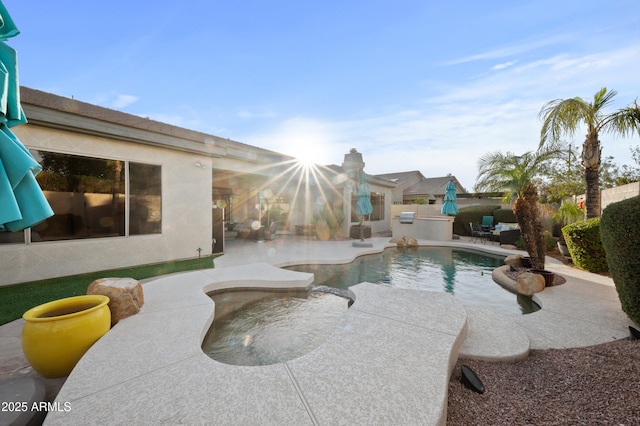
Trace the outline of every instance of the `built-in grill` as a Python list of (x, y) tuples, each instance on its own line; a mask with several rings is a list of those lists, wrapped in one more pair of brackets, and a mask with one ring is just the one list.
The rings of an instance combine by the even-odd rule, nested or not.
[(399, 223), (411, 224), (414, 222), (414, 218), (415, 212), (401, 212), (399, 219)]

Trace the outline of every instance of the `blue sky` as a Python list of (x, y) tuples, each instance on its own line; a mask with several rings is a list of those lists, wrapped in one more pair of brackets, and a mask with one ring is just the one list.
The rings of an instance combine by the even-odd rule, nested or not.
[[(418, 170), (428, 177), (454, 174), (469, 191), (476, 181), (478, 156), (494, 150), (521, 152), (537, 148), (540, 126), (538, 112), (546, 101), (577, 96), (590, 99), (602, 86), (618, 90), (615, 108), (626, 106), (640, 96), (640, 4), (637, 0), (527, 1), (425, 1), (391, 0), (347, 1), (323, 0), (153, 1), (2, 0), (22, 34), (8, 41), (18, 52), (22, 85), (296, 156), (310, 158), (319, 164), (340, 164), (351, 147), (363, 153), (368, 174)], [(618, 164), (633, 164), (628, 147), (640, 144), (640, 138), (617, 139), (602, 135), (603, 155), (613, 155)], [(566, 142), (582, 145), (582, 132)]]

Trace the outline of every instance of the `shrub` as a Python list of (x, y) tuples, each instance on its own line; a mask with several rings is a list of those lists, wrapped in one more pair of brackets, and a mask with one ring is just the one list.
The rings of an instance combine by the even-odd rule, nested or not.
[(548, 252), (553, 251), (557, 246), (557, 240), (553, 237), (552, 233), (548, 231), (544, 231), (545, 245), (545, 251)]
[(601, 236), (610, 272), (616, 287), (623, 311), (637, 324), (640, 324), (640, 267), (640, 223), (640, 195), (633, 198), (609, 205), (603, 212), (601, 222)]
[(471, 234), (470, 229), (470, 223), (482, 223), (482, 216), (493, 216), (494, 211), (498, 210), (501, 206), (497, 205), (476, 205), (474, 206), (460, 208), (458, 215), (455, 216), (453, 232), (458, 235), (463, 235), (468, 236)]
[(570, 254), (574, 264), (590, 272), (604, 272), (608, 270), (605, 252), (603, 248), (600, 236), (600, 218), (592, 218), (587, 220), (568, 225), (562, 228), (562, 232)]
[(526, 249), (525, 248), (524, 241), (522, 238), (520, 238), (513, 244), (515, 245), (517, 249), (522, 250)]
[(502, 222), (505, 223), (517, 223), (516, 218), (514, 213), (512, 209), (499, 208), (493, 212), (494, 219), (494, 223)]

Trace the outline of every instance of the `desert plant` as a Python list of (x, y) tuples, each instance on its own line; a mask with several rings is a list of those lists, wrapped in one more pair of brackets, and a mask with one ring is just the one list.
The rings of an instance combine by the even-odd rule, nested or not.
[(553, 214), (551, 219), (554, 225), (554, 232), (559, 232), (560, 242), (564, 244), (564, 237), (561, 231), (556, 231), (565, 226), (576, 222), (585, 218), (585, 211), (574, 201), (564, 201), (561, 205)]
[(578, 221), (584, 219), (584, 215), (585, 213), (575, 201), (564, 201), (555, 213), (553, 214), (552, 219), (553, 222), (562, 226), (563, 227), (570, 224)]
[(566, 242), (568, 249), (574, 264), (590, 272), (604, 272), (608, 270), (606, 256), (600, 236), (600, 218), (592, 218), (585, 221), (577, 222), (566, 226), (562, 228), (562, 233)]
[(599, 179), (601, 160), (601, 150), (599, 138), (599, 133), (607, 132), (616, 135), (624, 136), (635, 133), (640, 134), (640, 110), (636, 102), (631, 106), (606, 114), (603, 110), (612, 103), (617, 92), (613, 90), (609, 91), (604, 87), (595, 94), (592, 103), (578, 97), (566, 99), (556, 99), (545, 104), (542, 108), (539, 115), (543, 122), (540, 146), (550, 142), (554, 143), (564, 134), (571, 136), (577, 132), (583, 130), (583, 123), (588, 128), (582, 151), (582, 163), (586, 186), (586, 212), (587, 218), (600, 217), (600, 194)]
[(534, 185), (531, 183), (524, 188), (515, 200), (513, 209), (519, 225), (524, 243), (525, 248), (531, 259), (532, 269), (544, 269), (545, 260), (544, 229), (539, 216), (539, 211), (537, 201), (537, 191)]
[(521, 231), (526, 250), (531, 258), (532, 268), (537, 269), (544, 269), (545, 253), (543, 227), (540, 219), (537, 198), (537, 190), (534, 184), (535, 180), (547, 171), (549, 162), (560, 155), (562, 151), (559, 143), (552, 143), (534, 151), (528, 151), (521, 155), (516, 155), (510, 152), (503, 153), (499, 151), (483, 155), (479, 160), (479, 167), (478, 180), (475, 186), (476, 190), (497, 190), (506, 191), (505, 202), (515, 199), (513, 210)]
[(637, 324), (640, 324), (640, 267), (640, 223), (640, 196), (639, 196), (616, 203), (610, 204), (603, 212), (601, 222), (601, 238), (610, 272), (616, 287), (623, 311)]
[(310, 226), (311, 225), (313, 234), (321, 240), (340, 239), (343, 237), (341, 228), (345, 217), (341, 205), (336, 204), (329, 206), (322, 206), (314, 215), (311, 220)]

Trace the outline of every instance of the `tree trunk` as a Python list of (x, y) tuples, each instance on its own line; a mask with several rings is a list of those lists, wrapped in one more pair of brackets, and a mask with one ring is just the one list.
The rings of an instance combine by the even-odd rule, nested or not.
[(601, 153), (600, 142), (596, 132), (590, 132), (587, 136), (583, 144), (582, 157), (582, 164), (584, 171), (586, 190), (586, 198), (585, 202), (586, 210), (586, 218), (600, 217), (600, 199), (599, 176), (599, 170), (601, 159)]
[(525, 249), (530, 256), (533, 269), (544, 269), (545, 261), (544, 230), (539, 217), (537, 201), (537, 191), (531, 183), (518, 197), (514, 204), (514, 212), (522, 233), (522, 237), (524, 241)]
[(586, 210), (586, 219), (600, 217), (600, 210), (601, 204), (600, 199), (599, 176), (599, 170), (585, 169), (584, 173), (586, 186), (586, 198), (585, 202)]

